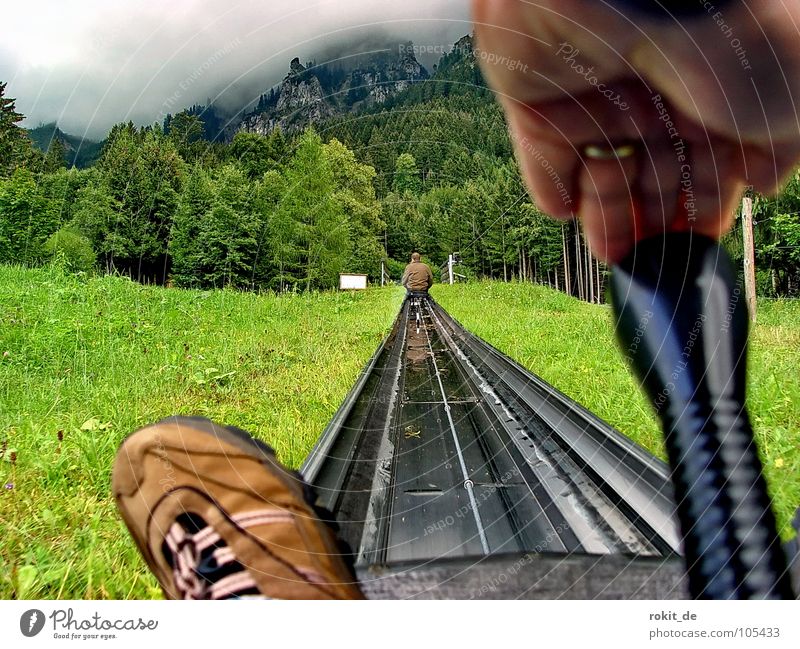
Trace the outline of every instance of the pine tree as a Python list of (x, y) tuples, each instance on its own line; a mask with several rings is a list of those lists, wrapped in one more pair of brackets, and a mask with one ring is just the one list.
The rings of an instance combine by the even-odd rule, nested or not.
[(189, 111), (184, 111), (173, 116), (169, 124), (169, 138), (185, 161), (195, 161), (202, 153), (203, 146), (201, 141), (205, 133), (205, 127), (202, 119)]
[(335, 188), (333, 173), (320, 138), (314, 131), (309, 129), (299, 138), (294, 155), (288, 164), (285, 172), (286, 192), (277, 211), (278, 221), (286, 228), (291, 229), (296, 241), (296, 249), (300, 252), (298, 261), (302, 270), (300, 277), (304, 288), (331, 288), (336, 285), (338, 277), (349, 255), (349, 225), (340, 205), (333, 199)]
[(182, 287), (201, 287), (203, 280), (203, 242), (201, 238), (203, 222), (211, 208), (214, 196), (210, 180), (204, 169), (196, 165), (189, 174), (180, 199), (178, 208), (173, 223), (168, 248), (172, 263), (171, 276), (175, 286)]
[(54, 136), (51, 141), (44, 159), (42, 170), (45, 173), (53, 173), (61, 169), (66, 168), (66, 149), (62, 140), (58, 137)]
[(417, 166), (414, 156), (408, 153), (402, 153), (396, 158), (392, 187), (394, 192), (399, 193), (410, 192), (415, 194), (419, 192), (421, 188), (420, 172)]
[(47, 240), (59, 227), (58, 215), (48, 208), (47, 202), (39, 191), (34, 175), (28, 169), (16, 169), (10, 178), (0, 182), (0, 259), (5, 263), (15, 263), (27, 265), (35, 265), (43, 260), (43, 246)]
[(381, 209), (375, 193), (374, 182), (376, 172), (373, 167), (359, 163), (353, 151), (335, 139), (324, 146), (325, 153), (333, 173), (333, 178), (336, 189), (332, 197), (337, 209), (347, 221), (351, 247), (349, 257), (345, 262), (343, 270), (350, 272), (366, 273), (375, 281), (380, 281), (380, 265), (386, 254), (382, 241), (386, 225), (381, 219)]
[[(286, 177), (275, 170), (264, 175), (261, 193), (261, 208), (266, 217), (265, 236), (269, 260), (267, 278), (268, 285), (281, 293), (298, 285), (301, 276), (300, 261), (302, 252), (299, 231), (299, 224), (295, 217), (294, 202), (296, 197), (290, 197)], [(262, 259), (265, 253), (261, 253)]]
[(253, 192), (240, 169), (232, 165), (226, 165), (220, 169), (214, 181), (214, 197), (210, 209), (202, 220), (196, 245), (200, 247), (202, 260), (201, 282), (203, 286), (221, 288), (226, 286), (239, 287), (252, 287), (252, 278), (257, 248), (260, 222), (255, 208)]
[(276, 129), (268, 136), (241, 131), (237, 133), (227, 149), (229, 160), (237, 162), (250, 180), (258, 180), (267, 172), (275, 168), (282, 162), (285, 155), (285, 142), (280, 129)]
[(74, 224), (90, 241), (95, 252), (99, 257), (106, 272), (114, 272), (117, 267), (117, 260), (124, 260), (130, 256), (127, 238), (123, 235), (124, 217), (120, 204), (112, 195), (107, 185), (98, 173), (93, 180), (77, 191), (72, 211)]
[(156, 128), (141, 132), (131, 125), (124, 125), (112, 131), (113, 138), (107, 143), (97, 166), (103, 187), (110, 197), (109, 205), (117, 212), (113, 229), (98, 235), (103, 239), (96, 242), (99, 251), (107, 255), (107, 263), (137, 278), (148, 277), (163, 280), (168, 240), (177, 206), (184, 174), (184, 164), (173, 143)]
[(0, 177), (7, 177), (11, 175), (24, 156), (25, 138), (21, 129), (16, 124), (25, 117), (15, 110), (15, 99), (4, 96), (7, 84), (0, 81)]

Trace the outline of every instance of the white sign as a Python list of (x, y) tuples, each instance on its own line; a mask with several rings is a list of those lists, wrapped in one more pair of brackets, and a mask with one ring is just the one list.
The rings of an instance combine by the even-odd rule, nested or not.
[(363, 290), (367, 288), (367, 274), (340, 274), (340, 290)]

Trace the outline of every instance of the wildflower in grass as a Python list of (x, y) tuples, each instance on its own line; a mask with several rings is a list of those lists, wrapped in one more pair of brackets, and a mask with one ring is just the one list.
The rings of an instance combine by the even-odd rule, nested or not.
[(9, 482), (4, 485), (4, 489), (8, 490), (12, 490), (14, 488), (14, 484), (13, 482)]

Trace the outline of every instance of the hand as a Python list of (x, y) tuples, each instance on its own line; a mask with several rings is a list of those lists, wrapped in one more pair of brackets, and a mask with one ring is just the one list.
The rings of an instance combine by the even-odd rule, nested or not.
[[(800, 24), (800, 4), (797, 0), (734, 2), (682, 22), (617, 11), (612, 4), (595, 0), (472, 0), (479, 58), (484, 74), (503, 104), (523, 177), (539, 207), (556, 218), (580, 217), (591, 249), (597, 257), (613, 263), (626, 254), (637, 239), (668, 230), (691, 228), (715, 238), (729, 230), (743, 185), (753, 185), (757, 191), (773, 194), (800, 158), (800, 119), (794, 107), (800, 106), (800, 49), (796, 46)], [(629, 144), (617, 150), (634, 154), (599, 160), (587, 155), (587, 144), (610, 148)]]

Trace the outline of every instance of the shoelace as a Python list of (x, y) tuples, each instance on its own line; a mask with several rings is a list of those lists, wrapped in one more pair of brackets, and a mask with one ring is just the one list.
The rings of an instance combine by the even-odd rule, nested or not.
[[(267, 598), (260, 590), (252, 575), (237, 559), (233, 551), (213, 528), (197, 514), (181, 514), (168, 530), (162, 550), (168, 563), (173, 569), (174, 583), (184, 599), (195, 600), (200, 599)], [(239, 527), (246, 528), (268, 524), (293, 522), (291, 513), (272, 510), (261, 510), (232, 516), (233, 520)], [(325, 580), (316, 571), (295, 567), (296, 571), (311, 583), (325, 584)]]

